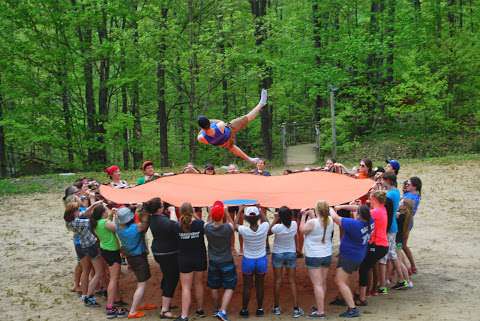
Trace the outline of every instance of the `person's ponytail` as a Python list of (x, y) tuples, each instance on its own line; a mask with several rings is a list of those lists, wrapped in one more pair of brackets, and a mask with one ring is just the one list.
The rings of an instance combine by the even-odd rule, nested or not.
[(316, 215), (322, 223), (323, 229), (324, 229), (322, 239), (322, 243), (325, 243), (326, 233), (329, 222), (329, 207), (327, 202), (323, 201), (318, 201), (316, 205), (315, 211)]
[(191, 225), (193, 217), (193, 208), (191, 204), (187, 202), (186, 202), (181, 205), (180, 210), (180, 220), (181, 230), (184, 232), (190, 232), (191, 228)]

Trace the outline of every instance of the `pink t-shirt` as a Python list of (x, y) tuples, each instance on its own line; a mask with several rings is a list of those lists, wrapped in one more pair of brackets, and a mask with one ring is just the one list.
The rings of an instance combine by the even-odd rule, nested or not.
[(374, 228), (372, 232), (369, 244), (374, 244), (380, 246), (388, 247), (387, 231), (388, 219), (386, 208), (383, 205), (382, 207), (371, 209), (371, 215), (374, 221)]

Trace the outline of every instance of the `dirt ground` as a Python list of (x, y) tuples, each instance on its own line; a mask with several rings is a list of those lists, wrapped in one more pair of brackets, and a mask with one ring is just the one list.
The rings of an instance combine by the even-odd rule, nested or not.
[[(459, 165), (431, 165), (427, 163), (403, 164), (400, 178), (416, 175), (421, 177), (424, 184), (423, 199), (416, 217), (414, 230), (411, 235), (411, 246), (417, 262), (418, 274), (413, 277), (415, 288), (404, 291), (391, 291), (388, 295), (370, 298), (368, 307), (361, 308), (363, 314), (359, 320), (480, 320), (479, 307), (480, 299), (480, 252), (477, 246), (480, 242), (480, 189), (477, 181), (480, 176), (480, 160), (463, 162)], [(0, 321), (16, 320), (105, 320), (104, 308), (90, 309), (83, 306), (76, 294), (71, 292), (73, 266), (76, 261), (70, 233), (66, 231), (62, 218), (61, 194), (33, 194), (24, 196), (7, 197), (0, 200), (2, 226), (0, 230)], [(277, 318), (270, 314), (272, 303), (272, 274), (270, 270), (266, 279), (267, 283), (265, 305), (267, 319), (289, 319), (292, 306), (288, 284), (284, 283), (281, 304), (284, 314)], [(302, 307), (307, 311), (313, 302), (313, 292), (306, 273), (303, 259), (298, 259), (297, 276)], [(161, 274), (158, 266), (152, 259), (151, 266), (153, 277), (149, 282), (146, 297), (150, 303), (159, 303), (160, 295), (159, 285)], [(134, 285), (132, 274), (123, 267), (121, 286), (122, 296), (126, 301), (130, 301)], [(237, 318), (241, 300), (241, 276), (231, 307), (230, 315), (233, 320)], [(333, 266), (329, 276), (327, 303), (337, 292), (333, 281)], [(328, 319), (339, 319), (338, 314), (343, 311), (342, 307), (327, 306)], [(205, 310), (210, 314), (213, 306), (207, 289)], [(158, 320), (158, 311), (150, 311), (144, 320)], [(180, 305), (178, 288), (173, 304)], [(250, 312), (255, 311), (254, 295), (250, 305)], [(105, 299), (99, 299), (103, 307)]]

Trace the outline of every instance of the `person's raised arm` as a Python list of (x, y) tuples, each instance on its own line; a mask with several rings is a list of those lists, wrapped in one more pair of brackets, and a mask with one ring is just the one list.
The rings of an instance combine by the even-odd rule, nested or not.
[(137, 226), (138, 233), (139, 232), (145, 232), (149, 229), (150, 214), (144, 213), (143, 211), (139, 211), (139, 214), (140, 222)]
[(274, 219), (271, 224), (269, 230), (268, 235), (269, 235), (273, 234), (272, 229), (279, 221), (279, 216), (278, 212), (275, 212), (274, 217)]
[(260, 221), (261, 223), (268, 222), (266, 215), (266, 213), (267, 209), (264, 207), (260, 207)]
[(312, 210), (302, 209), (300, 212), (301, 215), (300, 226), (299, 228), (301, 233), (306, 234), (308, 234), (313, 228), (313, 226), (307, 222), (307, 219), (309, 215), (311, 215)]
[(228, 207), (226, 205), (224, 208), (224, 215), (226, 219), (226, 222), (230, 225), (233, 230), (235, 230), (235, 223), (232, 219), (232, 218), (229, 213), (228, 211)]
[(104, 202), (100, 200), (98, 201), (97, 201), (92, 204), (83, 212), (82, 216), (90, 217), (94, 208), (99, 204), (103, 203)]
[(359, 205), (354, 204), (351, 204), (347, 205), (339, 205), (335, 206), (335, 209), (336, 211), (341, 210), (356, 211), (358, 209)]
[(329, 213), (333, 220), (336, 224), (341, 225), (342, 216), (341, 218), (334, 209), (335, 208), (330, 207), (329, 209)]
[(238, 231), (239, 223), (238, 225), (241, 216), (244, 215), (244, 208), (245, 208), (244, 206), (240, 206), (237, 214), (235, 217), (234, 224), (234, 228), (237, 232)]
[(174, 206), (170, 206), (169, 208), (168, 206), (169, 216), (170, 220), (177, 222), (178, 220), (176, 214), (175, 208)]

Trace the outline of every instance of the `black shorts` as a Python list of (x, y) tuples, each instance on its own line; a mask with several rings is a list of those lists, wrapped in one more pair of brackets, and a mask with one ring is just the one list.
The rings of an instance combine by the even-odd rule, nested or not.
[(341, 209), (337, 211), (337, 214), (341, 217), (348, 218), (352, 218), (352, 212), (348, 210), (342, 209)]
[(361, 262), (355, 262), (340, 255), (337, 262), (337, 268), (342, 268), (346, 273), (350, 274), (358, 270), (360, 266)]
[(201, 256), (200, 258), (199, 256), (193, 257), (183, 256), (179, 255), (178, 258), (179, 271), (182, 273), (186, 273), (195, 272), (206, 271), (207, 267), (207, 262), (206, 257)]
[[(93, 259), (97, 257), (99, 254), (98, 248), (97, 244), (95, 244), (89, 247), (85, 248), (83, 248), (79, 247), (77, 253), (78, 258), (81, 259), (85, 257), (89, 257)], [(77, 251), (77, 246), (76, 249)]]
[(127, 261), (130, 267), (134, 273), (138, 282), (144, 282), (148, 280), (151, 276), (149, 266), (147, 255), (145, 252), (144, 254), (135, 256), (127, 256)]
[(115, 251), (111, 251), (102, 249), (100, 249), (101, 254), (104, 259), (107, 263), (108, 266), (111, 266), (115, 264), (116, 263), (121, 264), (120, 250)]

